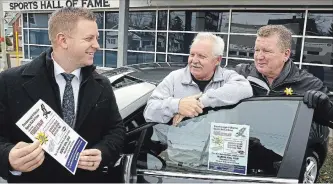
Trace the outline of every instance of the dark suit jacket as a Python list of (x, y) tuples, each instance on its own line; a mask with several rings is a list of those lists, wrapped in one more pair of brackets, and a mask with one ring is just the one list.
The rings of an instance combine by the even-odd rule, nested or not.
[(15, 124), (40, 98), (44, 101), (56, 112), (62, 117), (60, 96), (59, 89), (54, 77), (53, 61), (50, 56), (52, 50), (51, 48), (45, 52), (31, 62), (25, 65), (16, 68), (12, 68), (0, 73), (0, 176), (8, 179), (8, 182), (99, 182), (102, 177), (102, 168), (107, 165), (115, 163), (119, 157), (120, 152), (123, 146), (125, 137), (125, 131), (112, 88), (108, 79), (98, 74), (94, 71), (95, 67), (91, 66), (85, 67), (81, 69), (83, 77), (80, 87), (78, 105), (78, 113), (74, 130), (88, 142), (86, 149), (95, 148), (101, 150), (102, 154), (102, 161), (100, 167), (94, 172), (77, 169), (76, 175), (73, 175), (46, 153), (44, 162), (40, 167), (31, 172), (24, 173), (20, 176), (15, 176), (9, 173), (8, 155), (11, 148), (20, 141), (31, 143), (32, 142)]

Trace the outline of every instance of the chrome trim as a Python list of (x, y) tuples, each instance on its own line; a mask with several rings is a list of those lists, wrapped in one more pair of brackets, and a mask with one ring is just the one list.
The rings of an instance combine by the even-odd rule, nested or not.
[(125, 155), (124, 155), (122, 159), (123, 159), (124, 168), (123, 169), (123, 175), (124, 183), (132, 183), (131, 168), (132, 163), (134, 155), (132, 154), (127, 154)]
[(221, 180), (233, 182), (263, 182), (284, 183), (298, 183), (298, 179), (288, 179), (264, 177), (241, 176), (225, 176), (221, 175), (201, 174), (197, 173), (193, 174), (176, 172), (160, 171), (141, 169), (137, 169), (137, 174), (152, 175), (158, 176), (175, 177), (189, 178), (198, 179), (204, 179)]

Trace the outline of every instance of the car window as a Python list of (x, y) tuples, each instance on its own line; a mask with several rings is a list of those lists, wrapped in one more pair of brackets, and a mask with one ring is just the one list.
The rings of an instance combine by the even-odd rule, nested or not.
[[(253, 176), (254, 175), (276, 177), (288, 142), (297, 112), (299, 101), (272, 100), (262, 101), (245, 101), (232, 108), (227, 109), (213, 110), (204, 115), (182, 121), (177, 127), (164, 124), (158, 124), (153, 127), (153, 134), (143, 148), (143, 152), (139, 157), (138, 168), (147, 169), (155, 169), (171, 171), (197, 173), (218, 174), (226, 175), (235, 173)], [(236, 127), (239, 128), (238, 134), (242, 134), (245, 139), (228, 139), (228, 135), (219, 130), (222, 128), (232, 129)], [(165, 162), (166, 166), (157, 168), (155, 159), (150, 156), (145, 156), (145, 151), (152, 153), (157, 157)], [(248, 128), (248, 135), (246, 135), (246, 128)], [(218, 149), (216, 145), (221, 145)], [(216, 136), (214, 135), (221, 135), (222, 137)], [(230, 154), (221, 154), (227, 152)]]

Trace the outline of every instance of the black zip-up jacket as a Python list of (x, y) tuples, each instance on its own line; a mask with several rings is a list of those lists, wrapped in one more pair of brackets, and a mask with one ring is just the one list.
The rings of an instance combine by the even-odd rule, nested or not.
[[(292, 90), (292, 95), (297, 96), (304, 96), (305, 92), (310, 91), (308, 90), (320, 91), (326, 94), (329, 92), (327, 88), (320, 79), (316, 77), (304, 70), (299, 69), (293, 62), (290, 58), (286, 63), (278, 78), (273, 81), (272, 85), (269, 85), (267, 79), (261, 74), (257, 70), (254, 63), (252, 64), (241, 64), (236, 66), (235, 70), (249, 80), (252, 87), (254, 96), (286, 96), (291, 94), (286, 92)], [(325, 113), (321, 110), (315, 110), (314, 115), (314, 121), (326, 126), (328, 125), (331, 127), (333, 119), (333, 108), (329, 109), (325, 109)]]
[(288, 88), (291, 88), (293, 92), (292, 94), (298, 96), (303, 96), (306, 91), (310, 90), (321, 91), (328, 94), (328, 90), (321, 80), (304, 70), (300, 70), (292, 61), (293, 60), (288, 60), (280, 74), (280, 76), (274, 80), (270, 87), (267, 80), (262, 74), (260, 74), (257, 70), (253, 62), (251, 65), (247, 64), (241, 64), (236, 67), (235, 70), (249, 80), (253, 89), (254, 96), (286, 96), (285, 90)]

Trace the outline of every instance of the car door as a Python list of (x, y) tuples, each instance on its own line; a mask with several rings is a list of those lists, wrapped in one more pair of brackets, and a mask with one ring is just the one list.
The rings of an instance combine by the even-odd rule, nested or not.
[[(124, 171), (127, 175), (127, 182), (169, 183), (174, 182), (200, 182), (204, 183), (213, 182), (298, 182), (298, 178), (301, 172), (313, 115), (313, 110), (306, 107), (300, 98), (260, 97), (246, 100), (236, 105), (210, 109), (206, 109), (206, 113), (202, 114), (197, 117), (183, 120), (178, 127), (165, 124), (158, 124), (152, 123), (142, 126), (134, 132), (141, 133), (137, 143), (136, 149), (129, 159), (127, 166)], [(219, 157), (212, 161), (211, 138), (213, 124), (240, 126), (245, 125), (249, 127), (249, 134), (245, 152), (247, 152), (247, 162), (242, 161), (246, 168), (246, 172), (242, 174), (237, 173), (235, 168), (242, 168), (237, 161), (240, 157), (228, 157), (228, 155), (218, 153)], [(146, 130), (153, 130), (153, 134), (146, 135)], [(227, 144), (237, 145), (232, 141)]]

